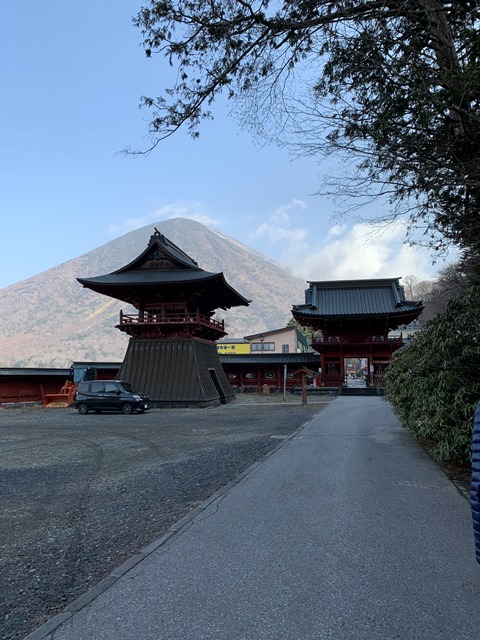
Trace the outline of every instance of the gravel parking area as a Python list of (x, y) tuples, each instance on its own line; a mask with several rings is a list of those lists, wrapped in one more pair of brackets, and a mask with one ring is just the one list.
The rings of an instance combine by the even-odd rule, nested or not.
[(206, 409), (152, 410), (142, 415), (92, 414), (81, 416), (72, 409), (47, 409), (39, 408), (5, 409), (0, 411), (0, 505), (2, 513), (0, 528), (0, 588), (1, 640), (19, 640), (60, 610), (141, 548), (156, 538), (172, 524), (296, 431), (332, 398), (315, 398), (303, 407), (298, 396), (282, 402), (281, 398), (246, 395), (227, 405)]

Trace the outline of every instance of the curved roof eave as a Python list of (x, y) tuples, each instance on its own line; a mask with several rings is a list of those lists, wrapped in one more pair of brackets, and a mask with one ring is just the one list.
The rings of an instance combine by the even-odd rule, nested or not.
[[(122, 273), (115, 273), (89, 278), (77, 278), (78, 282), (84, 287), (105, 295), (112, 295), (113, 291), (131, 287), (137, 287), (143, 289), (147, 289), (151, 287), (168, 287), (172, 286), (208, 283), (219, 286), (228, 298), (228, 303), (219, 304), (217, 308), (229, 308), (235, 306), (247, 306), (252, 302), (239, 293), (227, 283), (223, 273), (212, 273), (201, 270), (197, 271), (177, 270), (173, 271), (153, 270), (136, 270)], [(117, 299), (124, 300), (123, 296)]]
[(89, 278), (76, 278), (82, 285), (87, 287), (91, 284), (99, 286), (123, 286), (127, 285), (136, 286), (155, 286), (185, 283), (199, 283), (214, 280), (220, 276), (224, 279), (222, 273), (213, 273), (202, 270), (193, 271), (180, 269), (172, 270), (138, 270), (121, 271)]
[(317, 310), (292, 308), (292, 314), (301, 315), (306, 317), (335, 319), (377, 317), (386, 317), (399, 316), (413, 314), (418, 314), (423, 310), (423, 305), (418, 305), (382, 311), (373, 311), (361, 313), (355, 313), (333, 314), (322, 313)]
[(318, 280), (307, 280), (307, 283), (311, 285), (321, 285), (321, 288), (349, 288), (353, 286), (355, 287), (376, 286), (383, 286), (387, 285), (389, 286), (393, 283), (398, 284), (401, 277), (391, 277), (389, 278), (373, 278), (361, 279), (339, 280), (322, 281)]

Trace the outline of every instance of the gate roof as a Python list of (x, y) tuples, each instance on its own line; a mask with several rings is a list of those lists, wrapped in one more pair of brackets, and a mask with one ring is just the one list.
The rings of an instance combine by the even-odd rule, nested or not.
[(423, 308), (422, 302), (405, 300), (404, 288), (400, 284), (400, 278), (385, 278), (383, 279), (324, 281), (309, 281), (309, 287), (305, 292), (305, 305), (293, 305), (293, 315), (298, 316), (315, 318), (368, 317), (398, 317), (400, 324), (409, 323), (419, 315)]

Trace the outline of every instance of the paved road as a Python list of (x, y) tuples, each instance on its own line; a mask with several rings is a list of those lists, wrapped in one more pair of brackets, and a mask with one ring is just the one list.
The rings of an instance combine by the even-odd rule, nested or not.
[(93, 601), (71, 616), (50, 637), (54, 640), (309, 640), (479, 640), (480, 568), (475, 561), (468, 503), (430, 458), (399, 425), (387, 402), (377, 397), (339, 397), (302, 430), (234, 485), (200, 510), (172, 536), (121, 577)]

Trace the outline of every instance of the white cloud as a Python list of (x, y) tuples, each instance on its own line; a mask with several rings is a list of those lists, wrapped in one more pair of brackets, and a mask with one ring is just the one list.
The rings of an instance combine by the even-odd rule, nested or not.
[(295, 199), (277, 208), (269, 217), (267, 221), (259, 224), (249, 237), (259, 251), (267, 253), (286, 268), (291, 274), (306, 280), (329, 280), (392, 277), (402, 277), (412, 274), (421, 279), (432, 279), (440, 265), (433, 265), (431, 253), (426, 249), (405, 244), (406, 225), (400, 221), (389, 225), (359, 223), (352, 226), (344, 224), (335, 224), (328, 228), (324, 227), (321, 215), (312, 216), (304, 213), (307, 205), (304, 201)]
[(118, 225), (110, 225), (108, 229), (109, 235), (118, 236), (147, 225), (153, 222), (179, 217), (191, 219), (210, 227), (220, 227), (223, 223), (221, 220), (210, 216), (204, 212), (201, 204), (195, 201), (189, 202), (178, 202), (165, 205), (141, 217), (129, 218)]
[(334, 226), (329, 228), (328, 233), (328, 237), (332, 237), (339, 236), (342, 234), (346, 227), (345, 225), (336, 225)]
[(316, 244), (312, 236), (300, 245), (291, 244), (280, 258), (280, 262), (285, 263), (291, 273), (306, 280), (325, 280), (400, 277), (412, 274), (421, 279), (431, 279), (441, 265), (433, 265), (431, 253), (426, 249), (405, 244), (405, 226), (399, 223), (387, 226), (358, 224), (350, 228), (336, 226), (330, 229), (321, 245)]
[(303, 241), (309, 234), (308, 229), (302, 227), (292, 226), (290, 211), (295, 208), (299, 208), (303, 209), (307, 208), (307, 204), (301, 200), (293, 199), (288, 203), (280, 206), (270, 215), (267, 221), (259, 225), (249, 236), (249, 240), (257, 240), (260, 238), (266, 238), (270, 243), (275, 244), (280, 242), (295, 243)]

